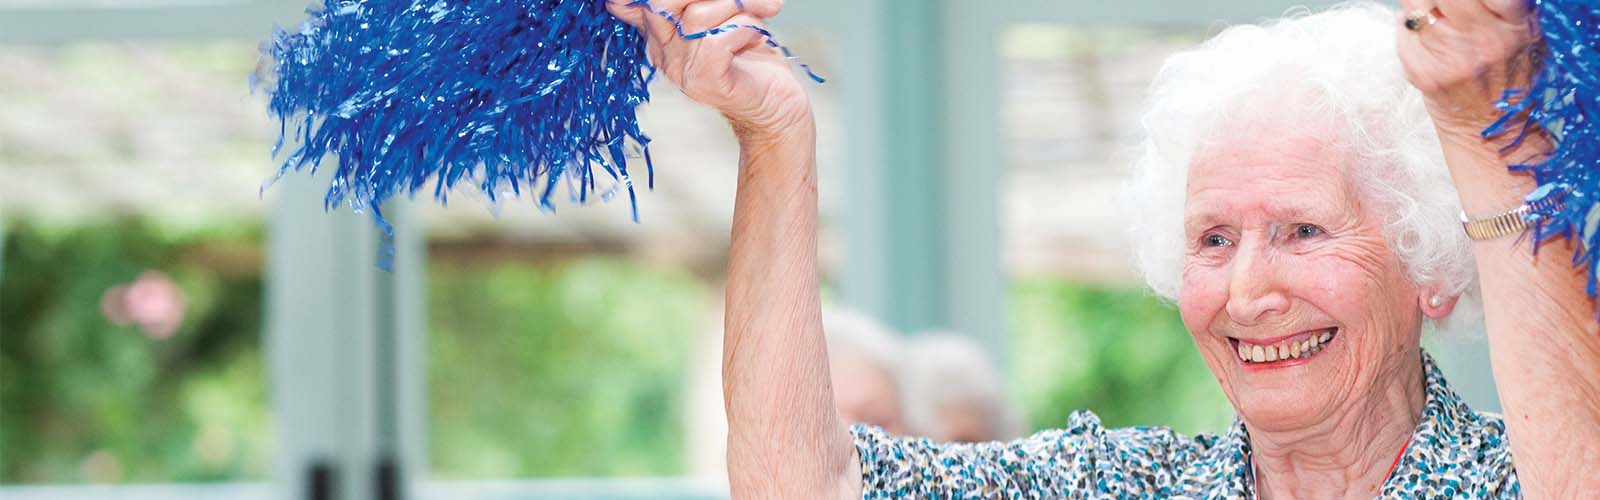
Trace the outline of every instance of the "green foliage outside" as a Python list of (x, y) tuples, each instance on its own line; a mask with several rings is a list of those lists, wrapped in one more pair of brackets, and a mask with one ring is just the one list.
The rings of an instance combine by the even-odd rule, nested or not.
[[(261, 342), (262, 284), (258, 260), (251, 268), (218, 270), (205, 249), (258, 249), (260, 228), (226, 232), (176, 231), (146, 222), (129, 220), (62, 229), (8, 222), (0, 278), (0, 484), (259, 480), (270, 476), (274, 437)], [(693, 347), (711, 305), (705, 287), (692, 277), (608, 257), (542, 264), (511, 263), (482, 266), (435, 265), (430, 269), (428, 358), (430, 459), (433, 477), (452, 479), (558, 476), (670, 475), (682, 472), (681, 397)], [(171, 339), (159, 340), (109, 322), (99, 308), (105, 290), (155, 268), (174, 276), (188, 303), (184, 325)]]
[(429, 377), (430, 462), (435, 478), (480, 479), (566, 475), (605, 476), (675, 475), (684, 472), (682, 407), (692, 355), (714, 305), (704, 285), (691, 276), (610, 258), (590, 258), (544, 266), (513, 263), (469, 267), (433, 265), (429, 279)]
[(1094, 411), (1106, 426), (1165, 425), (1185, 433), (1222, 431), (1232, 421), (1233, 411), (1181, 322), (1176, 309), (1137, 286), (1087, 286), (1051, 278), (1020, 278), (1012, 284), (1011, 302), (1012, 330), (1010, 335), (1013, 385), (1034, 429), (1063, 426), (1073, 410)]
[[(260, 479), (268, 467), (266, 449), (276, 443), (267, 413), (261, 345), (261, 286), (259, 270), (235, 275), (196, 255), (202, 242), (213, 248), (255, 248), (261, 243), (258, 229), (197, 232), (175, 231), (134, 219), (73, 227), (45, 227), (23, 223), (7, 223), (0, 297), (0, 483), (83, 482), (91, 479), (130, 482)], [(101, 313), (101, 297), (109, 287), (131, 281), (150, 268), (170, 274), (188, 303), (183, 326), (169, 338), (157, 340), (133, 326), (117, 327)]]
[[(275, 444), (261, 340), (260, 228), (247, 224), (211, 231), (174, 230), (148, 222), (129, 220), (74, 227), (50, 227), (18, 222), (7, 223), (0, 279), (0, 483), (154, 482), (264, 479), (270, 476)], [(435, 259), (428, 272), (428, 455), (434, 478), (479, 479), (516, 477), (673, 475), (684, 472), (683, 394), (697, 341), (707, 327), (717, 297), (696, 277), (618, 258), (590, 257), (552, 262), (461, 263)], [(1013, 386), (1034, 429), (1060, 426), (1073, 409), (1095, 410), (1108, 425), (1160, 424), (1191, 432), (1222, 429), (1232, 415), (1172, 308), (1134, 287), (1086, 286), (1052, 278), (1024, 278), (1013, 283), (1011, 349)], [(147, 269), (159, 269), (173, 276), (188, 302), (184, 325), (173, 337), (158, 341), (131, 327), (114, 327), (99, 310), (105, 289), (130, 280)], [(109, 460), (119, 469), (115, 476), (90, 477)]]

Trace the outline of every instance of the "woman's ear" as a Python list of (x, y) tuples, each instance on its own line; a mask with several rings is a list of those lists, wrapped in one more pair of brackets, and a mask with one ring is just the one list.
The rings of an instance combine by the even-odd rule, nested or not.
[(1436, 320), (1442, 319), (1450, 314), (1458, 301), (1460, 295), (1448, 295), (1435, 288), (1429, 287), (1421, 287), (1419, 297), (1419, 301), (1422, 311), (1428, 318)]

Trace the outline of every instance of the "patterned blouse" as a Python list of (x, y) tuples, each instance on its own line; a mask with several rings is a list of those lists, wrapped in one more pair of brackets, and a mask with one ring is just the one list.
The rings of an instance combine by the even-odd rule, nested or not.
[[(1180, 435), (1165, 427), (1104, 428), (1093, 413), (1073, 412), (1065, 429), (1047, 430), (1016, 441), (973, 444), (939, 444), (926, 439), (894, 437), (875, 427), (857, 425), (851, 428), (863, 472), (863, 499), (910, 498), (927, 499), (1160, 498), (1243, 499), (1254, 498), (1250, 444), (1245, 426), (1236, 418), (1227, 434)], [(1381, 488), (1380, 499), (1486, 498), (1509, 499), (1522, 497), (1501, 416), (1473, 411), (1447, 386), (1431, 357), (1423, 355), (1427, 394), (1423, 416), (1395, 470)]]

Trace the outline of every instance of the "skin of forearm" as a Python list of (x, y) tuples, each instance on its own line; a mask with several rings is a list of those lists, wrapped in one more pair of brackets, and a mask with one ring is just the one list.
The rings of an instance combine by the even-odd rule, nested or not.
[(723, 362), (723, 385), (729, 425), (728, 462), (731, 488), (735, 498), (817, 498), (822, 491), (838, 490), (840, 498), (859, 493), (859, 479), (850, 484), (852, 471), (859, 470), (850, 439), (836, 412), (831, 389), (826, 346), (822, 332), (816, 247), (817, 209), (814, 127), (808, 119), (780, 133), (760, 133), (735, 127), (740, 136), (741, 156), (729, 257)]
[[(1564, 239), (1544, 242), (1534, 256), (1527, 236), (1520, 239), (1510, 237), (1478, 242), (1473, 245), (1479, 272), (1492, 366), (1504, 411), (1515, 463), (1527, 498), (1576, 498), (1600, 489), (1600, 477), (1588, 469), (1600, 461), (1600, 317), (1585, 290), (1586, 271), (1571, 265), (1573, 243)], [(1445, 138), (1445, 154), (1468, 217), (1481, 218), (1515, 208), (1535, 186), (1530, 176), (1509, 174), (1504, 166), (1517, 156), (1502, 156), (1495, 145), (1474, 137)], [(1548, 147), (1541, 140), (1529, 147)]]

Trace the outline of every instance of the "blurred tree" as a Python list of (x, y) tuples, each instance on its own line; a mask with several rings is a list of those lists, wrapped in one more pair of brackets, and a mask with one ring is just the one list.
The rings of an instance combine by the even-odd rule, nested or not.
[(429, 389), (431, 467), (434, 477), (465, 479), (574, 475), (590, 476), (669, 475), (683, 472), (682, 404), (692, 351), (711, 305), (704, 285), (694, 277), (613, 258), (589, 257), (549, 264), (433, 265), (430, 278)]
[(1135, 285), (1113, 286), (1083, 284), (1058, 278), (1022, 278), (1012, 284), (1012, 377), (1032, 426), (1037, 429), (1063, 426), (1073, 410), (1089, 410), (1098, 414), (1106, 426), (1164, 425), (1186, 433), (1223, 430), (1232, 420), (1234, 413), (1195, 347), (1175, 308)]
[[(267, 461), (263, 448), (271, 441), (260, 356), (261, 288), (259, 269), (231, 267), (218, 249), (259, 247), (259, 229), (251, 226), (201, 232), (173, 231), (138, 219), (56, 228), (20, 220), (6, 224), (5, 279), (0, 282), (0, 467), (0, 483), (77, 482), (136, 482), (263, 478)], [(136, 325), (115, 326), (101, 310), (107, 290), (133, 280), (150, 269), (170, 275), (184, 298), (184, 323), (168, 338), (150, 334)]]

